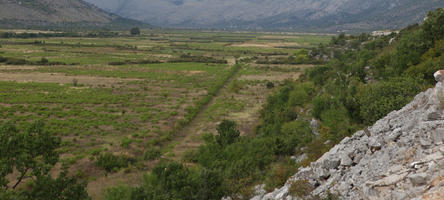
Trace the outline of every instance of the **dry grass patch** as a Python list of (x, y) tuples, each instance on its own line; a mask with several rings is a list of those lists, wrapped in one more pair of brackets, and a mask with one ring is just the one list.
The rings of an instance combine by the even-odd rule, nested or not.
[(34, 66), (24, 65), (20, 66), (22, 65), (0, 65), (0, 70), (7, 70), (5, 71), (12, 70), (34, 70), (40, 67), (38, 66)]
[(275, 42), (271, 43), (247, 43), (233, 44), (230, 46), (237, 47), (250, 47), (267, 48), (286, 47), (299, 46), (300, 46), (300, 44), (296, 42)]
[(113, 78), (102, 77), (86, 76), (68, 76), (64, 74), (58, 73), (49, 73), (34, 72), (30, 73), (0, 73), (0, 81), (11, 81), (23, 83), (33, 82), (48, 83), (71, 84), (77, 80), (77, 84), (82, 85), (103, 86), (110, 86), (121, 83), (142, 80), (140, 79), (135, 79)]
[(288, 79), (292, 79), (294, 80), (298, 79), (301, 74), (302, 73), (286, 73), (274, 72), (270, 72), (266, 74), (254, 75), (244, 75), (239, 78), (239, 80), (258, 81), (283, 81)]

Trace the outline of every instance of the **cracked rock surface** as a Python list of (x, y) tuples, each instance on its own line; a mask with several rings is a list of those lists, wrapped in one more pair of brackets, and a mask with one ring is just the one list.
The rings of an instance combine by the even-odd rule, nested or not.
[(369, 128), (370, 136), (364, 131), (358, 131), (352, 136), (346, 138), (315, 162), (308, 167), (300, 168), (298, 173), (291, 177), (283, 187), (267, 194), (263, 192), (257, 194), (253, 199), (262, 200), (283, 199), (281, 200), (304, 199), (309, 197), (294, 197), (289, 192), (292, 183), (298, 180), (305, 180), (316, 188), (311, 192), (310, 196), (325, 196), (329, 193), (339, 194), (342, 199), (367, 200), (391, 199), (395, 200), (410, 199), (444, 199), (444, 114), (440, 100), (444, 98), (444, 82), (440, 80), (435, 87), (417, 95), (413, 101), (400, 110), (392, 112)]

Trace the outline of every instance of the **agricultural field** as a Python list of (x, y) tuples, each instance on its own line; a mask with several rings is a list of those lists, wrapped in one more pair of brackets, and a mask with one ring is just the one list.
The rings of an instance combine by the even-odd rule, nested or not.
[[(243, 135), (252, 135), (258, 122), (259, 113), (269, 94), (278, 89), (280, 84), (288, 79), (296, 80), (305, 69), (314, 65), (308, 61), (309, 49), (321, 43), (329, 42), (331, 36), (274, 33), (214, 32), (171, 30), (144, 30), (140, 36), (132, 36), (122, 32), (110, 37), (83, 36), (72, 37), (0, 38), (0, 122), (14, 121), (20, 129), (24, 129), (34, 120), (42, 120), (50, 132), (62, 138), (61, 161), (55, 170), (68, 169), (72, 173), (79, 174), (89, 182), (88, 190), (93, 199), (100, 199), (105, 185), (112, 186), (121, 184), (136, 185), (141, 182), (141, 177), (160, 159), (183, 160), (184, 155), (201, 145), (203, 133), (214, 133), (216, 125), (223, 119), (236, 120)], [(125, 160), (125, 165), (105, 168), (98, 163), (99, 156), (109, 153)]]

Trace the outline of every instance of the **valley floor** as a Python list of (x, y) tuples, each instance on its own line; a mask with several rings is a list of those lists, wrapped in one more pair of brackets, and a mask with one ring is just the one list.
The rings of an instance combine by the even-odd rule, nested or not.
[[(307, 56), (305, 49), (329, 41), (330, 36), (308, 35), (270, 35), (254, 33), (214, 33), (178, 31), (166, 32), (153, 30), (136, 37), (124, 35), (109, 38), (91, 37), (7, 38), (0, 39), (0, 95), (0, 122), (15, 121), (20, 129), (25, 129), (29, 123), (41, 118), (49, 131), (62, 138), (61, 161), (55, 166), (54, 175), (64, 168), (88, 181), (88, 192), (95, 199), (101, 199), (105, 188), (123, 184), (133, 186), (139, 185), (143, 175), (161, 159), (180, 161), (203, 143), (202, 136), (206, 133), (215, 133), (217, 124), (226, 119), (238, 122), (242, 135), (253, 135), (259, 120), (259, 113), (268, 96), (278, 89), (285, 80), (296, 80), (304, 70), (312, 65), (294, 64), (257, 64), (256, 60), (288, 58), (296, 55)], [(106, 152), (131, 160), (127, 165), (107, 171), (97, 166), (97, 159)], [(149, 152), (158, 152), (151, 158)]]

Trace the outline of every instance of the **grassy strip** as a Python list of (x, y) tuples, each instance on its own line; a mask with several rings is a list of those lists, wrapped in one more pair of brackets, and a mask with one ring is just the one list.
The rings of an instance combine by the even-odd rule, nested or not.
[(241, 65), (237, 64), (231, 68), (231, 69), (228, 75), (226, 76), (222, 80), (209, 90), (207, 95), (200, 100), (200, 101), (196, 102), (196, 105), (186, 114), (184, 119), (178, 121), (170, 135), (172, 135), (171, 136), (176, 134), (186, 126), (190, 124), (192, 120), (196, 117), (199, 112), (201, 112), (204, 107), (208, 105), (208, 104), (219, 92), (226, 84), (228, 84), (229, 80), (236, 75), (237, 72), (241, 69)]

